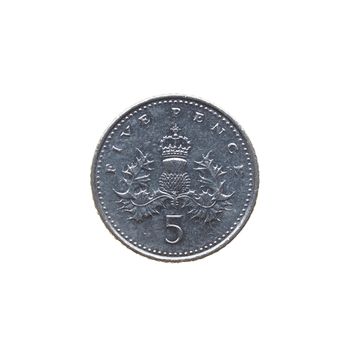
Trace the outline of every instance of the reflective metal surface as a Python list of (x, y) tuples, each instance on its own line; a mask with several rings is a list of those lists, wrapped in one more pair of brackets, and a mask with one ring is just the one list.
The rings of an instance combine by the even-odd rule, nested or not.
[(214, 106), (201, 100), (183, 96), (169, 96), (149, 100), (134, 107), (117, 119), (106, 132), (97, 148), (92, 168), (91, 181), (96, 208), (107, 227), (117, 239), (136, 252), (151, 258), (164, 261), (184, 261), (198, 259), (217, 251), (231, 241), (240, 231), (250, 216), (256, 200), (258, 188), (258, 168), (255, 153), (247, 136), (232, 118)]

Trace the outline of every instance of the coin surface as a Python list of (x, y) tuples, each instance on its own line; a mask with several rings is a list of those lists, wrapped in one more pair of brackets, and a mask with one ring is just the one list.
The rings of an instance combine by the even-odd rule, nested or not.
[(93, 195), (96, 207), (104, 223), (114, 236), (133, 251), (157, 260), (174, 262), (192, 260), (204, 257), (222, 248), (238, 234), (247, 221), (254, 207), (258, 190), (258, 166), (254, 150), (247, 136), (233, 119), (215, 106), (199, 99), (183, 96), (168, 96), (148, 100), (132, 108), (116, 120), (105, 133), (97, 148), (92, 166), (91, 179)]

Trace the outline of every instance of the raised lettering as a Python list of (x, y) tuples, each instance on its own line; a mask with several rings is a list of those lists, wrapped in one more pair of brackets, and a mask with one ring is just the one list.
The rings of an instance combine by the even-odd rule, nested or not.
[(199, 123), (202, 123), (204, 119), (204, 114), (199, 112), (195, 112), (195, 114), (193, 118), (193, 120)]
[(141, 124), (147, 125), (148, 124), (151, 122), (151, 117), (146, 114), (144, 114), (138, 118), (140, 120)]
[(174, 244), (178, 243), (182, 238), (183, 236), (183, 232), (182, 228), (178, 225), (178, 221), (182, 218), (182, 215), (166, 215), (166, 225), (167, 229), (171, 229), (170, 228), (174, 231), (175, 231), (175, 238), (173, 239), (169, 239), (167, 236), (165, 239), (167, 243)]
[(228, 146), (229, 153), (233, 154), (234, 153), (237, 151), (238, 151), (238, 147), (236, 143), (232, 142), (233, 143), (229, 143)]
[(223, 133), (225, 130), (224, 128), (219, 125), (219, 123), (216, 123), (211, 129), (211, 130), (215, 130), (216, 129), (219, 135)]
[(177, 107), (173, 107), (171, 108), (173, 112), (173, 116), (176, 116), (180, 113), (181, 109)]
[(120, 135), (123, 136), (130, 136), (131, 134), (130, 125), (128, 125), (125, 129)]
[(116, 168), (111, 164), (106, 164), (106, 173), (110, 173), (115, 174), (116, 172)]

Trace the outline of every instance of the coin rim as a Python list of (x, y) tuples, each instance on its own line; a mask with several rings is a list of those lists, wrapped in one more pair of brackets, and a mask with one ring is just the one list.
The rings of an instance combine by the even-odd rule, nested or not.
[[(166, 95), (144, 100), (130, 108), (125, 112), (114, 120), (111, 124), (105, 131), (98, 144), (95, 151), (91, 168), (90, 181), (94, 203), (98, 213), (104, 224), (114, 237), (131, 250), (141, 255), (157, 261), (168, 262), (182, 262), (198, 260), (208, 256), (222, 249), (236, 237), (247, 223), (254, 209), (257, 199), (259, 187), (259, 170), (257, 158), (254, 148), (249, 138), (242, 127), (232, 117), (216, 106), (202, 99), (185, 95)], [(142, 106), (157, 101), (170, 99), (181, 99), (195, 102), (206, 106), (216, 111), (229, 120), (238, 130), (245, 139), (249, 150), (251, 153), (251, 161), (254, 172), (254, 183), (251, 200), (245, 214), (241, 219), (239, 223), (224, 240), (212, 247), (204, 251), (185, 256), (164, 256), (151, 253), (137, 247), (132, 244), (118, 233), (108, 219), (103, 209), (98, 197), (96, 179), (96, 173), (98, 158), (102, 147), (109, 134), (118, 122), (128, 115)]]

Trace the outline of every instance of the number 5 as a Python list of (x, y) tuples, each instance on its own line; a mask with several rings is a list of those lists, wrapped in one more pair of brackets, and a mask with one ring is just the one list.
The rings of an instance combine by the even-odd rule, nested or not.
[(166, 225), (167, 229), (172, 228), (176, 233), (176, 238), (173, 240), (172, 240), (167, 237), (165, 239), (167, 243), (173, 244), (177, 243), (182, 239), (183, 235), (183, 231), (181, 227), (177, 224), (182, 217), (182, 215), (166, 215)]

